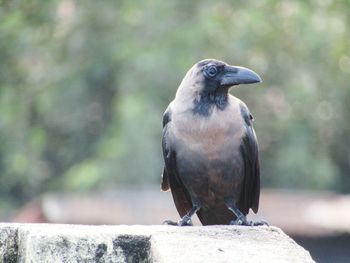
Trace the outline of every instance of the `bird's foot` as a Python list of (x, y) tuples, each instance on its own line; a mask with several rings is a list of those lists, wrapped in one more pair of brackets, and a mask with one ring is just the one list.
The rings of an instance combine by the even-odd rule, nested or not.
[(243, 218), (237, 218), (236, 220), (232, 220), (230, 223), (230, 225), (234, 225), (251, 226), (260, 226), (264, 225), (269, 226), (269, 224), (265, 221), (255, 221), (257, 222), (251, 221), (246, 219), (246, 217), (241, 217)]
[(191, 218), (187, 216), (184, 216), (182, 219), (177, 222), (172, 221), (170, 220), (166, 220), (162, 222), (162, 225), (166, 225), (179, 226), (193, 226), (193, 224)]
[(265, 225), (266, 226), (270, 226), (269, 223), (263, 220), (259, 221), (253, 222), (253, 226), (261, 226)]
[(248, 220), (244, 217), (245, 218), (238, 218), (234, 220), (233, 219), (230, 223), (230, 225), (237, 225), (248, 226), (252, 226), (252, 224), (253, 222)]
[(180, 226), (193, 226), (193, 224), (191, 218), (189, 216), (185, 215), (182, 219), (178, 221), (177, 225)]
[(170, 225), (177, 226), (178, 224), (179, 223), (169, 220), (164, 220), (162, 223), (162, 225)]

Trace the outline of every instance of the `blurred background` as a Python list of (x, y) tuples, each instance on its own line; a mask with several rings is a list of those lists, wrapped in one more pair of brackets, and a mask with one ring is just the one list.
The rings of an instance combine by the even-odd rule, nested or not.
[(329, 0), (295, 1), (254, 0), (248, 1), (148, 1), (6, 0), (0, 0), (0, 221), (105, 224), (158, 224), (166, 217), (176, 219), (177, 215), (169, 193), (160, 193), (159, 186), (163, 163), (161, 149), (162, 115), (186, 72), (194, 63), (205, 58), (216, 58), (232, 64), (248, 67), (259, 73), (264, 81), (261, 85), (244, 86), (232, 89), (232, 93), (246, 102), (255, 118), (255, 127), (260, 146), (263, 190), (259, 215), (274, 225), (279, 226), (310, 251), (314, 258), (321, 262), (345, 262), (350, 252), (350, 87), (350, 2)]

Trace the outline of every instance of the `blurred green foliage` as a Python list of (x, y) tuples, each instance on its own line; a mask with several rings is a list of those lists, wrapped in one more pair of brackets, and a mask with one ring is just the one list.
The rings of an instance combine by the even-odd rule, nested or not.
[(0, 132), (0, 208), (21, 203), (45, 191), (62, 189), (71, 190), (87, 190), (98, 187), (120, 187), (126, 185), (158, 184), (163, 164), (160, 144), (162, 113), (175, 94), (177, 87), (187, 70), (197, 61), (209, 57), (252, 68), (261, 75), (264, 81), (262, 85), (244, 86), (233, 89), (232, 93), (247, 103), (256, 119), (255, 126), (260, 144), (263, 185), (271, 187), (329, 189), (350, 192), (350, 90), (349, 86), (350, 68), (350, 2), (329, 0), (295, 1), (254, 0), (250, 1), (153, 1), (33, 0), (0, 0)]

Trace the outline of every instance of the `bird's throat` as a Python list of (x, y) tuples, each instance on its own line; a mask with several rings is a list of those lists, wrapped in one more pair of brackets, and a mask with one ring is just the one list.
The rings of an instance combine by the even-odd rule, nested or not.
[(204, 116), (209, 116), (213, 109), (216, 108), (220, 110), (224, 110), (226, 107), (228, 103), (228, 92), (226, 91), (220, 91), (222, 92), (204, 93), (206, 92), (201, 93), (199, 97), (195, 99), (194, 100), (194, 104), (193, 113), (196, 114)]

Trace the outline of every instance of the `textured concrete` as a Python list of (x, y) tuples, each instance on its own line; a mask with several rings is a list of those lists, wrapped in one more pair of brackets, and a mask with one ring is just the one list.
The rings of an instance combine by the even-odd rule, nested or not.
[(2, 262), (11, 263), (15, 263), (17, 262), (18, 254), (17, 237), (18, 225), (12, 224), (0, 224), (0, 261)]
[(7, 263), (18, 262), (23, 263), (58, 262), (62, 263), (71, 262), (159, 262), (255, 262), (313, 262), (308, 252), (298, 245), (278, 228), (272, 227), (209, 226), (203, 227), (144, 226), (137, 225), (133, 226), (94, 226), (72, 225), (38, 224), (0, 224), (0, 260)]

